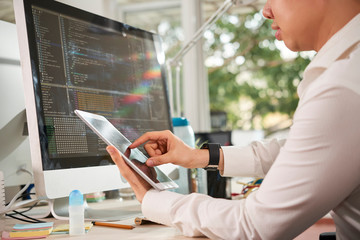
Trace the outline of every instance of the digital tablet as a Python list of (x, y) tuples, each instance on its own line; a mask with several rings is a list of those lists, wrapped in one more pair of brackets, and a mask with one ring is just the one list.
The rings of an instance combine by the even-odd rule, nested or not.
[(117, 148), (125, 161), (128, 165), (132, 168), (144, 179), (153, 187), (158, 190), (174, 189), (178, 187), (178, 185), (162, 171), (161, 171), (159, 167), (148, 167), (145, 163), (147, 158), (138, 148), (130, 149), (127, 147), (132, 143), (103, 116), (79, 110), (74, 110), (75, 114), (89, 126), (107, 145), (111, 145)]

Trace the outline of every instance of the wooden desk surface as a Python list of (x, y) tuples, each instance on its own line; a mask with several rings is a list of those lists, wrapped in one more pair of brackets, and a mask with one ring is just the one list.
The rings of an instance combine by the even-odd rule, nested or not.
[[(175, 239), (194, 239), (192, 238), (188, 238), (182, 235), (182, 233), (174, 228), (158, 224), (154, 224), (136, 225), (134, 221), (134, 217), (128, 219), (115, 222), (117, 223), (126, 224), (135, 226), (135, 228), (131, 230), (125, 229), (107, 227), (99, 226), (93, 226), (89, 232), (84, 235), (78, 236), (69, 236), (68, 234), (54, 235), (50, 235), (45, 239), (84, 239), (88, 240), (95, 239), (99, 240), (102, 239), (150, 239), (159, 240), (164, 239), (168, 240)], [(106, 209), (113, 206), (119, 206), (119, 204), (123, 207), (128, 207), (135, 204), (141, 205), (137, 201), (121, 203), (117, 201), (109, 201), (107, 200), (101, 203), (89, 204), (95, 208), (100, 209), (107, 205)], [(21, 221), (6, 217), (5, 219), (0, 219), (0, 232), (5, 231), (10, 231), (14, 225), (18, 223), (22, 224), (26, 223)], [(68, 224), (68, 220), (60, 220), (53, 218), (46, 218), (42, 220), (49, 222), (54, 222), (55, 227), (62, 224)]]
[[(134, 217), (128, 219), (116, 222), (122, 224), (126, 224), (135, 226), (135, 228), (131, 230), (98, 226), (93, 226), (89, 232), (81, 236), (69, 236), (68, 234), (58, 235), (51, 235), (45, 239), (88, 239), (90, 240), (95, 239), (99, 240), (106, 239), (142, 239), (157, 240), (188, 239), (194, 239), (192, 238), (188, 238), (182, 235), (182, 233), (174, 228), (156, 224), (144, 225), (135, 225), (134, 221)], [(332, 219), (328, 216), (316, 223), (303, 233), (298, 236), (295, 240), (308, 239), (317, 239), (321, 232), (335, 231), (335, 227)], [(141, 206), (136, 200), (132, 201), (126, 201), (122, 202), (111, 200), (107, 200), (100, 203), (90, 204), (91, 207), (98, 209), (107, 208), (105, 209), (123, 207), (127, 208)], [(6, 218), (4, 219), (0, 219), (0, 232), (4, 231), (10, 231), (15, 223), (25, 223), (11, 218)], [(46, 218), (45, 221), (54, 222), (54, 226), (68, 223), (68, 220), (59, 220), (52, 218)], [(322, 223), (326, 220), (325, 225)], [(207, 239), (206, 237), (201, 239)]]
[[(172, 240), (170, 239), (190, 239), (180, 234), (182, 233), (174, 228), (161, 225), (152, 224), (150, 225), (134, 225), (134, 219), (130, 219), (121, 221), (117, 223), (133, 225), (136, 227), (131, 230), (115, 228), (98, 226), (93, 226), (89, 232), (84, 235), (76, 236), (69, 236), (68, 234), (54, 235), (50, 235), (45, 239), (82, 239), (86, 240), (97, 239), (97, 240), (104, 239), (151, 239), (157, 240), (164, 239)], [(10, 231), (14, 224), (22, 222), (11, 219), (0, 220), (1, 221), (5, 221), (5, 225), (3, 230)], [(65, 220), (59, 220), (51, 218), (47, 218), (46, 221), (53, 221), (55, 226), (69, 223)]]

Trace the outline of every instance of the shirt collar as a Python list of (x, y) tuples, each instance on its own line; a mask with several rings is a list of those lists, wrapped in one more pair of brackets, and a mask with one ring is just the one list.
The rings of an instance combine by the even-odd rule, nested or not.
[(311, 62), (306, 68), (303, 75), (303, 79), (300, 83), (297, 90), (300, 98), (312, 81), (329, 67), (334, 62), (340, 57), (349, 49), (356, 44), (360, 42), (360, 14), (358, 14), (328, 40), (320, 50)]

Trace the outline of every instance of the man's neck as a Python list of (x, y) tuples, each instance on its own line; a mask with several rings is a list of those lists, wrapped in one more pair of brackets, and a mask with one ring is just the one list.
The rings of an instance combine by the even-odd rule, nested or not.
[(328, 7), (326, 14), (322, 23), (319, 30), (318, 39), (316, 42), (314, 49), (318, 52), (324, 44), (335, 34), (354, 18), (358, 14), (360, 13), (360, 2), (356, 4), (347, 4), (343, 3), (343, 4), (339, 2), (336, 7)]

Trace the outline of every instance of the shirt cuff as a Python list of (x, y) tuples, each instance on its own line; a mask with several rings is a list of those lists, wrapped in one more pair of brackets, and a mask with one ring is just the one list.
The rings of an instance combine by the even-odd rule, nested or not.
[(223, 176), (227, 176), (232, 177), (239, 176), (243, 177), (254, 176), (255, 170), (255, 163), (253, 159), (254, 155), (253, 150), (251, 146), (240, 147), (230, 146), (222, 146), (222, 150), (224, 155), (224, 170), (222, 174)]
[(173, 192), (165, 191), (158, 191), (154, 189), (150, 189), (145, 195), (143, 199), (141, 207), (142, 207), (143, 216), (152, 221), (169, 226), (172, 226), (171, 215), (171, 208), (174, 202), (175, 202), (184, 195)]

